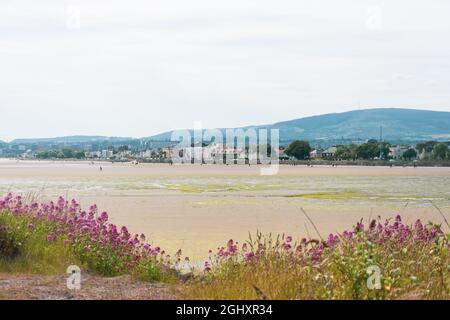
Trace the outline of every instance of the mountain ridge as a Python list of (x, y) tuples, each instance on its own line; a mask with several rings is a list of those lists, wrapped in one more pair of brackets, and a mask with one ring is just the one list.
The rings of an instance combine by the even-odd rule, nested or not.
[(32, 143), (73, 143), (77, 142), (81, 143), (101, 141), (106, 141), (110, 140), (115, 141), (123, 141), (136, 139), (137, 138), (125, 137), (104, 136), (98, 135), (74, 135), (72, 136), (65, 136), (50, 138), (33, 138), (15, 139), (10, 142), (11, 144)]
[[(384, 139), (411, 141), (432, 140), (450, 140), (450, 112), (400, 108), (373, 108), (311, 116), (278, 122), (271, 124), (252, 126), (248, 126), (232, 129), (247, 129), (251, 128), (260, 129), (264, 128), (271, 129), (280, 129), (280, 141), (291, 141), (296, 139), (311, 140), (366, 140), (380, 137), (380, 127)], [(173, 131), (169, 131), (146, 138), (150, 140), (169, 140)]]
[[(373, 108), (371, 109), (363, 109), (317, 115), (277, 122), (272, 124), (260, 125), (254, 125), (232, 128), (230, 129), (242, 129), (246, 130), (250, 128), (261, 129), (280, 129), (280, 141), (287, 142), (297, 139), (316, 141), (356, 141), (380, 138), (380, 128), (382, 128), (383, 138), (387, 140), (400, 141), (450, 140), (450, 112), (444, 111), (433, 111), (417, 109), (397, 108)], [(112, 137), (97, 135), (79, 135), (50, 138), (24, 139), (15, 139), (9, 144), (46, 143), (93, 143), (101, 141), (120, 142), (140, 140), (145, 141), (169, 141), (174, 130), (170, 130), (162, 133), (143, 138), (123, 137)], [(219, 130), (225, 131), (226, 127)]]

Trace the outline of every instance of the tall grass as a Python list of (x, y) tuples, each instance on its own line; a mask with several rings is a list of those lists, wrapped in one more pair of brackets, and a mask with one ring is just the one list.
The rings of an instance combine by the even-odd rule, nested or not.
[[(450, 251), (449, 239), (442, 231), (440, 225), (431, 223), (423, 224), (419, 219), (413, 225), (405, 225), (398, 216), (390, 221), (373, 220), (366, 226), (360, 221), (349, 231), (330, 235), (325, 239), (300, 238), (295, 240), (290, 236), (257, 235), (242, 244), (230, 240), (205, 262), (204, 269), (187, 282), (176, 285), (179, 297), (193, 299), (450, 299)], [(95, 204), (85, 212), (75, 200), (68, 201), (61, 197), (55, 202), (39, 203), (8, 194), (0, 198), (0, 272), (21, 272), (45, 274), (64, 273), (67, 267), (74, 264), (99, 275), (110, 276), (129, 274), (138, 279), (154, 281), (176, 282), (178, 274), (176, 268), (181, 258), (181, 251), (171, 257), (158, 247), (150, 245), (143, 235), (131, 235), (125, 227), (120, 228), (108, 222), (107, 212), (99, 213)]]
[(153, 246), (145, 242), (145, 235), (133, 235), (129, 233), (126, 227), (119, 228), (115, 225), (108, 222), (108, 216), (106, 212), (99, 213), (96, 205), (91, 206), (88, 211), (84, 211), (75, 200), (68, 201), (61, 197), (55, 202), (41, 203), (25, 201), (21, 196), (15, 196), (8, 194), (0, 199), (0, 271), (8, 272), (55, 273), (65, 272), (67, 267), (75, 264), (94, 273), (104, 276), (115, 276), (125, 274), (130, 274), (136, 278), (153, 281), (174, 281), (176, 277), (176, 272), (172, 262), (172, 258), (157, 246)]
[[(366, 228), (360, 221), (352, 231), (346, 231), (338, 235), (331, 234), (326, 240), (302, 239), (295, 243), (291, 237), (264, 235), (258, 233), (255, 239), (251, 239), (242, 245), (235, 243), (231, 240), (206, 262), (204, 274), (181, 286), (179, 290), (182, 297), (192, 299), (450, 299), (450, 265), (449, 242), (438, 225), (432, 224), (423, 225), (420, 220), (410, 226), (403, 224), (399, 215), (395, 220), (383, 222), (372, 221)], [(375, 279), (376, 275), (371, 272), (380, 270), (379, 288)]]
[(51, 242), (47, 241), (47, 236), (50, 231), (49, 226), (41, 221), (35, 222), (32, 230), (28, 219), (20, 217), (14, 217), (3, 210), (0, 214), (0, 271), (5, 272), (28, 272), (42, 274), (46, 274), (63, 273), (68, 266), (79, 262), (70, 251), (61, 238)]

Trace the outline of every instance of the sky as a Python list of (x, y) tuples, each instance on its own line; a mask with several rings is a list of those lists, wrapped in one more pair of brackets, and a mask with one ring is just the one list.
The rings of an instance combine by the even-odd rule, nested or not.
[(450, 111), (450, 1), (446, 0), (369, 0), (226, 0), (160, 0), (0, 0), (0, 139), (51, 137), (70, 135), (98, 135), (144, 137), (173, 129), (188, 128), (201, 121), (203, 127), (231, 127), (272, 123), (312, 115), (376, 107), (400, 107)]

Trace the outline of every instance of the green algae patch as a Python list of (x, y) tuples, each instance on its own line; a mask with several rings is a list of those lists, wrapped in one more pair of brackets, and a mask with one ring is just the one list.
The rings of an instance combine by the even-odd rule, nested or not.
[(265, 205), (260, 202), (261, 201), (250, 199), (210, 199), (212, 200), (207, 200), (197, 201), (193, 202), (193, 205), (202, 206), (220, 206), (241, 205)]
[(291, 198), (298, 198), (310, 199), (333, 200), (348, 200), (358, 198), (368, 198), (368, 196), (356, 191), (343, 191), (341, 192), (319, 192), (313, 193), (297, 194), (287, 195), (284, 197)]
[(207, 184), (173, 185), (167, 186), (167, 190), (177, 191), (185, 193), (201, 193), (228, 192), (251, 191), (260, 191), (271, 190), (276, 189), (276, 186), (271, 185), (255, 184), (233, 184)]

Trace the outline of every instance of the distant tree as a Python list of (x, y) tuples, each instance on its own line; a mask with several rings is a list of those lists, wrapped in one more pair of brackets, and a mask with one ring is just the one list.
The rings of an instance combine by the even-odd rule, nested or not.
[(346, 157), (346, 153), (348, 150), (346, 146), (337, 146), (336, 152), (335, 154), (335, 158), (338, 159), (345, 159)]
[(58, 151), (56, 150), (47, 150), (41, 151), (36, 154), (36, 158), (41, 159), (82, 159), (86, 156), (84, 151), (77, 151), (73, 149), (67, 148), (62, 148), (64, 149)]
[(41, 151), (36, 154), (36, 157), (40, 159), (48, 159), (57, 158), (59, 153), (53, 150), (44, 150), (46, 151)]
[(311, 147), (309, 143), (306, 141), (296, 140), (291, 143), (288, 147), (285, 152), (288, 156), (292, 156), (299, 160), (303, 160), (309, 158), (309, 155), (311, 151)]
[(382, 142), (379, 144), (380, 152), (381, 150), (381, 155), (382, 159), (386, 159), (390, 156), (389, 155), (391, 144), (387, 142)]
[(37, 153), (36, 156), (39, 159), (48, 159), (49, 157), (49, 152), (47, 151), (41, 151)]
[(48, 153), (48, 158), (58, 158), (59, 154), (57, 151), (53, 150), (49, 150)]
[(261, 152), (264, 152), (264, 148), (266, 151), (265, 157), (270, 157), (275, 156), (276, 152), (276, 150), (270, 145), (272, 144), (266, 144), (268, 145), (262, 145), (257, 147), (261, 149)]
[(74, 158), (79, 159), (81, 159), (85, 158), (85, 152), (83, 151), (76, 151), (74, 154)]
[(357, 151), (358, 145), (354, 144), (353, 143), (350, 147), (351, 157), (352, 160), (356, 160), (357, 158)]
[(389, 151), (389, 143), (383, 142), (379, 142), (376, 140), (372, 139), (365, 143), (356, 147), (356, 157), (360, 159), (371, 159), (378, 158), (381, 154), (381, 158), (385, 159), (388, 157)]
[(417, 157), (417, 153), (415, 149), (411, 148), (409, 149), (408, 150), (404, 152), (403, 156), (402, 156), (404, 160), (409, 160), (416, 159)]
[(123, 145), (118, 147), (118, 152), (130, 151), (129, 150), (129, 146), (127, 145)]
[(66, 159), (75, 158), (74, 155), (75, 154), (73, 149), (65, 148), (64, 147), (61, 151), (60, 157)]
[(436, 141), (426, 141), (428, 142), (419, 143), (416, 145), (416, 149), (417, 149), (419, 153), (425, 152), (430, 153), (432, 152), (435, 145), (439, 143)]
[(432, 155), (433, 159), (442, 160), (446, 159), (448, 155), (449, 151), (448, 145), (444, 143), (436, 143), (433, 148)]
[(342, 146), (337, 146), (337, 149), (334, 157), (335, 157), (336, 160), (354, 160), (356, 156), (355, 150), (355, 146), (351, 145), (352, 146), (348, 146), (340, 145)]
[(356, 154), (357, 158), (362, 159), (372, 159), (379, 156), (380, 154), (380, 150), (377, 142), (370, 141), (368, 142), (358, 146), (356, 149)]

